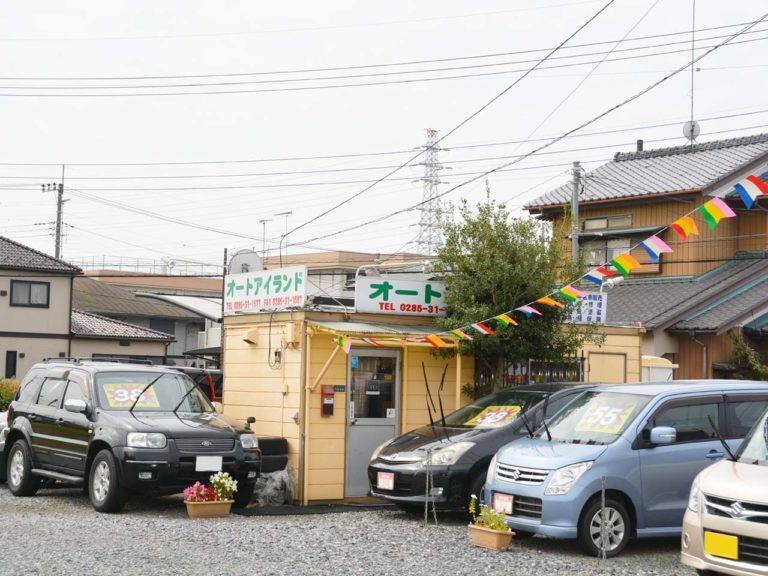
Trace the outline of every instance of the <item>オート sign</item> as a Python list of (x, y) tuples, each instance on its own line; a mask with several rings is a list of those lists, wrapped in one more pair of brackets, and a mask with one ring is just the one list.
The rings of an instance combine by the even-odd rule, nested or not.
[(239, 312), (253, 312), (261, 310), (277, 310), (287, 308), (302, 307), (306, 304), (307, 281), (307, 270), (306, 266), (292, 267), (229, 275), (225, 276), (224, 291), (224, 315), (232, 315)]
[(357, 277), (355, 288), (355, 307), (357, 312), (369, 312), (385, 314), (413, 315), (422, 316), (445, 316), (445, 283), (435, 281), (418, 281), (402, 280), (383, 277)]

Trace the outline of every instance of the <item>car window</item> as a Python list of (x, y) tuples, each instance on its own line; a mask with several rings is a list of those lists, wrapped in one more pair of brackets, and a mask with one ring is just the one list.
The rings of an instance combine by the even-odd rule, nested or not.
[(473, 401), (456, 411), (446, 415), (445, 422), (448, 427), (464, 427), (495, 428), (507, 425), (513, 421), (521, 411), (525, 412), (541, 401), (545, 395), (545, 391), (537, 390), (520, 390), (512, 388), (500, 391)]
[(38, 399), (37, 404), (45, 406), (60, 407), (62, 398), (65, 389), (67, 381), (63, 379), (55, 378), (47, 378), (42, 385)]
[(45, 371), (44, 369), (39, 368), (37, 369), (31, 369), (22, 380), (19, 387), (18, 398), (19, 401), (28, 403), (32, 403), (38, 394), (40, 384), (43, 379)]
[(768, 400), (764, 399), (751, 399), (741, 401), (731, 400), (726, 403), (726, 411), (730, 427), (729, 437), (734, 438), (744, 438), (754, 424), (768, 407)]
[(714, 432), (708, 418), (711, 418), (715, 425), (720, 428), (717, 402), (708, 403), (676, 404), (667, 407), (663, 407), (651, 418), (643, 431), (643, 439), (650, 440), (650, 430), (655, 427), (670, 427), (675, 428), (677, 434), (676, 443), (682, 443), (708, 440), (714, 437)]
[(89, 399), (85, 385), (85, 384), (78, 381), (74, 381), (70, 380), (67, 386), (66, 391), (64, 397), (64, 402), (71, 399), (81, 400), (87, 403), (89, 402)]
[(95, 388), (99, 406), (105, 410), (129, 410), (135, 404), (135, 411), (170, 411), (176, 408), (182, 412), (212, 412), (213, 408), (198, 386), (187, 375), (177, 372), (160, 373), (143, 371), (139, 372), (127, 371), (123, 372), (103, 372), (95, 375)]

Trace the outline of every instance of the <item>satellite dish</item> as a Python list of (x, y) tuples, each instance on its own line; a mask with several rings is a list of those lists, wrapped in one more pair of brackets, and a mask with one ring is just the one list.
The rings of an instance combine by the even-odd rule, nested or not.
[(229, 274), (236, 274), (245, 273), (259, 271), (264, 269), (262, 258), (254, 250), (242, 250), (235, 253), (230, 260), (229, 265)]
[(700, 126), (698, 122), (694, 121), (689, 121), (684, 124), (683, 129), (683, 133), (684, 137), (690, 141), (695, 140), (699, 136), (700, 132)]

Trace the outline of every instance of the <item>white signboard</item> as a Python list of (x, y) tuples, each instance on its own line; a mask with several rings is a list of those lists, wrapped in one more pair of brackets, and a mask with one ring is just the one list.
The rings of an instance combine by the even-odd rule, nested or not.
[(262, 310), (276, 310), (304, 306), (306, 302), (307, 288), (307, 270), (306, 266), (293, 267), (258, 271), (246, 273), (226, 275), (224, 286), (224, 315), (232, 315), (239, 312), (254, 312)]
[(445, 316), (445, 283), (435, 281), (418, 281), (402, 280), (383, 277), (357, 277), (355, 288), (355, 307), (357, 312), (368, 312), (386, 314), (412, 315), (419, 316)]
[(586, 297), (580, 299), (574, 304), (571, 318), (571, 322), (581, 324), (588, 324), (592, 323), (603, 324), (606, 322), (607, 308), (607, 293), (587, 293)]

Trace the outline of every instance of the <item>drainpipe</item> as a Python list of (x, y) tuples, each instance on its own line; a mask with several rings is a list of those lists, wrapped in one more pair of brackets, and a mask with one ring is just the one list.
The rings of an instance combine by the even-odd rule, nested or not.
[(689, 336), (693, 342), (699, 345), (702, 349), (702, 371), (703, 369), (702, 378), (708, 378), (708, 355), (707, 353), (708, 349), (707, 345), (695, 338), (695, 331), (691, 331)]

